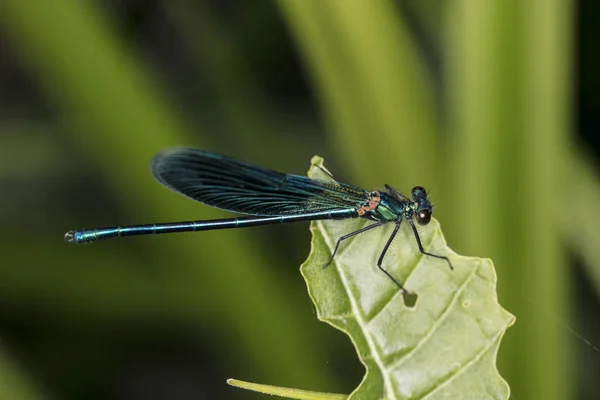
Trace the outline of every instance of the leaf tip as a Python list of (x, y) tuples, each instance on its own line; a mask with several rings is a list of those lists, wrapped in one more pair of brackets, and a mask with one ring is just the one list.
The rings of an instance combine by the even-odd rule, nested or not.
[(315, 165), (322, 166), (324, 162), (324, 161), (323, 157), (316, 155), (314, 155), (311, 159), (311, 166)]

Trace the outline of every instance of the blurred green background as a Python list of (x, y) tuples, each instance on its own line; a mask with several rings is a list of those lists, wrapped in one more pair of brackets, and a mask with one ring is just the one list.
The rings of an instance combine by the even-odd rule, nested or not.
[(600, 351), (585, 343), (578, 334), (600, 347), (600, 177), (598, 173), (600, 86), (598, 3), (592, 0), (565, 1), (551, 0), (279, 0), (93, 0), (7, 0), (0, 2), (0, 184), (2, 261), (0, 265), (0, 399), (136, 399), (263, 398), (225, 385), (226, 377), (307, 389), (350, 393), (364, 373), (347, 337), (317, 321), (298, 268), (309, 252), (308, 224), (125, 239), (75, 247), (62, 242), (63, 232), (74, 228), (224, 217), (225, 213), (194, 203), (159, 186), (148, 174), (148, 162), (161, 148), (191, 146), (220, 152), (281, 171), (304, 174), (314, 153), (323, 156), (336, 176), (367, 189), (388, 183), (405, 192), (417, 184), (430, 188), (449, 245), (462, 254), (493, 258), (497, 270), (500, 303), (518, 317), (499, 350), (499, 369), (512, 388), (514, 399), (597, 399), (600, 388)]

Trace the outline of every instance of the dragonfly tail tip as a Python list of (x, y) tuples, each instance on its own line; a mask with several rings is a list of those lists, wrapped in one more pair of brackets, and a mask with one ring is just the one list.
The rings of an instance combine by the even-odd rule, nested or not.
[(76, 241), (75, 236), (75, 231), (69, 231), (65, 233), (64, 237), (64, 241), (71, 243), (77, 242)]

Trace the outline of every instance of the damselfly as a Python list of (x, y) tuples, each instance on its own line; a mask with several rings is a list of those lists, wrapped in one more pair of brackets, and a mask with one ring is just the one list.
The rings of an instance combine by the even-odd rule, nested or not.
[(211, 220), (109, 227), (68, 231), (64, 237), (66, 241), (76, 243), (95, 242), (103, 239), (128, 236), (236, 228), (310, 220), (338, 220), (350, 218), (365, 218), (375, 222), (339, 238), (325, 267), (332, 262), (342, 241), (388, 223), (394, 223), (395, 227), (378, 258), (377, 267), (383, 272), (400, 288), (405, 291), (401, 284), (383, 267), (383, 260), (404, 219), (410, 225), (420, 252), (427, 256), (445, 260), (451, 269), (454, 269), (448, 257), (427, 252), (423, 248), (414, 220), (420, 225), (427, 225), (431, 219), (432, 207), (425, 190), (419, 186), (413, 187), (410, 198), (386, 184), (384, 190), (367, 191), (360, 188), (333, 180), (321, 180), (297, 175), (280, 173), (225, 156), (201, 150), (180, 148), (164, 151), (156, 156), (151, 163), (151, 172), (160, 183), (178, 193), (210, 206), (250, 216), (245, 217)]

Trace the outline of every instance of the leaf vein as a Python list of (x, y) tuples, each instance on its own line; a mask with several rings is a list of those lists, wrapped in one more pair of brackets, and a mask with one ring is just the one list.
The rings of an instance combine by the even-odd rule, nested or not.
[(479, 352), (468, 362), (448, 375), (444, 381), (437, 385), (432, 388), (430, 392), (426, 393), (421, 399), (422, 400), (426, 399), (435, 393), (441, 388), (448, 385), (460, 375), (467, 370), (477, 362), (481, 360), (484, 355), (492, 346), (498, 342), (504, 331), (503, 329), (500, 329), (494, 337), (494, 339), (489, 341), (485, 347)]
[(479, 262), (478, 266), (472, 271), (455, 292), (451, 300), (448, 304), (444, 311), (412, 349), (395, 362), (390, 365), (391, 370), (400, 366), (407, 360), (411, 358), (418, 349), (422, 347), (433, 334), (450, 313), (457, 300), (481, 266), (481, 262)]
[[(372, 359), (379, 368), (383, 379), (385, 383), (385, 391), (392, 394), (392, 399), (396, 399), (395, 393), (386, 367), (384, 361), (378, 352), (372, 337), (369, 335), (369, 331), (356, 302), (348, 283), (348, 279), (344, 273), (342, 268), (339, 267), (339, 263), (334, 260), (335, 265), (341, 281), (347, 294), (358, 325), (362, 331), (371, 354), (373, 355)], [(322, 234), (325, 239), (327, 244), (331, 251), (333, 250), (334, 242), (335, 242), (326, 229), (324, 229), (324, 225), (322, 221), (316, 221), (318, 225), (321, 225), (321, 230)]]

